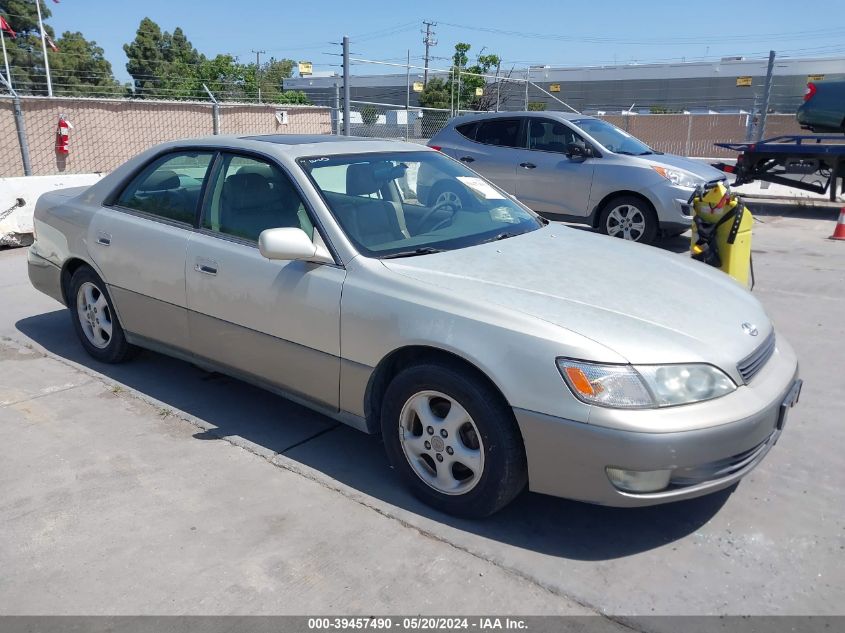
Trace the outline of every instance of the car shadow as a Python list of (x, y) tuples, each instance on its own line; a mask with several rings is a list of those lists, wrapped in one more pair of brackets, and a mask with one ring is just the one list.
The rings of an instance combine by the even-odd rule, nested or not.
[(609, 560), (664, 546), (696, 531), (720, 510), (731, 494), (733, 488), (698, 499), (661, 506), (627, 509), (602, 507), (526, 492), (502, 511), (487, 519), (474, 521), (455, 518), (433, 510), (411, 495), (388, 466), (380, 438), (358, 432), (286, 399), (227, 376), (207, 372), (188, 363), (145, 350), (129, 363), (114, 365), (100, 363), (86, 354), (77, 339), (65, 309), (22, 319), (15, 324), (21, 333), (53, 354), (98, 373), (163, 404), (206, 422), (211, 428), (193, 434), (198, 441), (240, 437), (266, 457), (278, 454), (322, 473), (351, 489), (396, 507), (399, 513), (409, 513), (463, 532), (521, 548), (563, 558), (592, 561)]

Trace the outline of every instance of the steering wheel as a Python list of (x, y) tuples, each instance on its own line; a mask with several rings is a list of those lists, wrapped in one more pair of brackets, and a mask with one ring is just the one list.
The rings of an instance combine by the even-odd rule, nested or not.
[(445, 209), (451, 211), (448, 216), (439, 222), (428, 231), (433, 231), (439, 228), (447, 222), (451, 221), (461, 206), (458, 205), (451, 201), (444, 200), (438, 203), (437, 203), (427, 212), (420, 219), (418, 223), (418, 227), (424, 227), (429, 220), (439, 211)]

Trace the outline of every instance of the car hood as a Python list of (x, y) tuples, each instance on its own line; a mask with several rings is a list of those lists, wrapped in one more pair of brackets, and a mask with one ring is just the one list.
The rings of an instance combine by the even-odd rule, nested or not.
[[(482, 304), (496, 304), (545, 321), (593, 340), (633, 363), (709, 362), (736, 376), (736, 364), (761, 345), (773, 326), (759, 302), (729, 276), (702, 263), (654, 248), (555, 224), (539, 230), (508, 239), (457, 250), (382, 262), (389, 270), (437, 288), (448, 302), (449, 293)], [(748, 322), (757, 328), (758, 336), (746, 335), (741, 324)]]
[(708, 164), (702, 161), (698, 161), (672, 154), (656, 154), (639, 157), (645, 160), (652, 165), (661, 166), (671, 168), (682, 169), (706, 181), (720, 180), (724, 180), (726, 177), (724, 173)]

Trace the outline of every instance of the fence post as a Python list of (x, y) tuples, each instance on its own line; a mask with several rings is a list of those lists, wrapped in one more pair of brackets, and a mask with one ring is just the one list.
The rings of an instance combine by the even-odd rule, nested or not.
[(351, 131), (350, 110), (350, 100), (351, 96), (350, 75), (349, 46), (349, 36), (344, 36), (342, 41), (343, 53), (343, 68), (344, 90), (343, 117), (343, 134), (348, 137)]
[(455, 84), (455, 80), (454, 65), (450, 70), (451, 77), (450, 86), (450, 117), (455, 117), (454, 102)]
[(764, 89), (763, 101), (756, 133), (755, 142), (760, 142), (764, 136), (768, 109), (769, 109), (770, 100), (773, 81), (773, 76), (775, 57), (776, 54), (774, 50), (770, 50), (767, 72), (766, 81)]
[(340, 89), (339, 84), (335, 81), (334, 88), (334, 106), (332, 110), (332, 133), (335, 135), (340, 135)]
[(410, 82), (410, 51), (408, 48), (407, 55), (406, 80), (406, 103), (405, 107), (406, 115), (406, 133), (405, 140), (408, 141), (410, 137), (409, 130), (409, 126), (410, 90), (411, 89)]
[(32, 175), (31, 163), (25, 128), (25, 123), (20, 100), (18, 93), (12, 88), (10, 76), (8, 79), (0, 74), (0, 79), (13, 96), (13, 110), (24, 172), (25, 177)]
[(499, 78), (500, 66), (500, 62), (497, 66), (496, 75), (496, 104), (495, 111), (499, 113), (500, 93), (500, 82)]
[(25, 177), (26, 176), (31, 176), (32, 172), (30, 156), (26, 135), (24, 118), (21, 107), (21, 102), (17, 93), (14, 93), (13, 100), (13, 104), (15, 120)]
[(527, 111), (528, 109), (528, 99), (530, 76), (530, 66), (528, 66), (526, 72), (525, 88), (524, 103), (524, 110)]
[(219, 104), (213, 94), (204, 82), (202, 85), (212, 101), (212, 113), (213, 135), (220, 135), (219, 116)]
[(688, 127), (686, 140), (685, 151), (685, 156), (689, 157), (691, 152), (691, 140), (693, 115), (690, 113), (688, 116)]

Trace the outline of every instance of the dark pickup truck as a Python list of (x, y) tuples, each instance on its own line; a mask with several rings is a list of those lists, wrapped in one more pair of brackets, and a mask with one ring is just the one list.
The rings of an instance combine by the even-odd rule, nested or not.
[(804, 98), (804, 102), (797, 111), (797, 119), (802, 128), (817, 132), (845, 132), (845, 81), (808, 82)]

